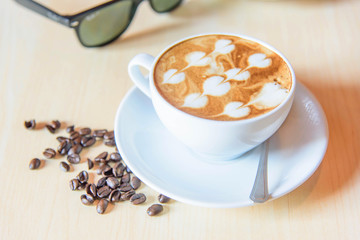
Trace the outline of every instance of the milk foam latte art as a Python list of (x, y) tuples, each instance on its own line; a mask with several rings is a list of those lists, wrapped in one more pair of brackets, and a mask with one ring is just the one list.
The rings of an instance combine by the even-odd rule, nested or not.
[(166, 51), (159, 59), (155, 66), (153, 75), (155, 86), (163, 98), (172, 105), (180, 110), (192, 115), (202, 118), (215, 120), (230, 121), (253, 118), (266, 113), (280, 105), (287, 96), (292, 86), (292, 80), (291, 73), (285, 61), (277, 54), (261, 44), (235, 36), (218, 34), (220, 35), (208, 35), (191, 38), (177, 44)]

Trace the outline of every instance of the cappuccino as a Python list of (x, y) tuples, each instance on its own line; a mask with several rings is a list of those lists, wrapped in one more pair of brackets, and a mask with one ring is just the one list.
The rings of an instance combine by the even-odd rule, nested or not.
[(214, 120), (230, 121), (253, 118), (266, 113), (280, 105), (286, 98), (292, 86), (292, 79), (290, 69), (282, 57), (266, 47), (256, 42), (239, 37), (228, 35), (215, 34), (196, 37), (180, 42), (166, 51), (159, 59), (154, 68), (153, 76), (155, 87), (165, 100), (178, 109), (192, 115), (202, 118)]

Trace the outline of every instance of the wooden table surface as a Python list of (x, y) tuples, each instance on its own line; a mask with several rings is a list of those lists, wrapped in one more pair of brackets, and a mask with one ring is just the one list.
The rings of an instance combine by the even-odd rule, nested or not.
[[(0, 205), (0, 239), (232, 239), (360, 239), (360, 173), (359, 169), (360, 149), (360, 0), (297, 0), (265, 1), (197, 0), (187, 1), (171, 14), (158, 14), (152, 11), (147, 2), (141, 4), (130, 27), (122, 38), (105, 47), (88, 49), (80, 45), (73, 30), (69, 29), (27, 10), (10, 0), (2, 0), (0, 4), (0, 180), (1, 184)], [(241, 33), (261, 39), (276, 47), (287, 56), (294, 68), (298, 80), (310, 89), (322, 105), (328, 119), (330, 138), (327, 152), (320, 167), (310, 179), (294, 191), (276, 200), (256, 206), (233, 209), (213, 209), (192, 206), (174, 201), (166, 204), (164, 214), (152, 218), (146, 215), (146, 208), (155, 201), (158, 193), (143, 185), (140, 190), (148, 195), (147, 203), (137, 207), (128, 202), (112, 205), (105, 215), (98, 215), (94, 206), (83, 206), (79, 199), (82, 192), (71, 192), (67, 182), (81, 170), (86, 168), (86, 162), (75, 166), (73, 171), (68, 173), (61, 172), (58, 167), (60, 159), (48, 160), (40, 170), (30, 171), (28, 165), (33, 156), (42, 158), (42, 150), (59, 145), (54, 137), (66, 134), (63, 128), (54, 136), (45, 129), (31, 130), (24, 129), (24, 120), (35, 119), (41, 124), (58, 118), (66, 125), (112, 129), (116, 110), (124, 95), (133, 85), (127, 73), (127, 64), (136, 53), (145, 52), (155, 55), (167, 45), (181, 38), (194, 34), (215, 31)], [(100, 2), (99, 0), (41, 0), (48, 6), (64, 14), (75, 13)], [(101, 145), (86, 152), (84, 156), (92, 156), (108, 148)]]

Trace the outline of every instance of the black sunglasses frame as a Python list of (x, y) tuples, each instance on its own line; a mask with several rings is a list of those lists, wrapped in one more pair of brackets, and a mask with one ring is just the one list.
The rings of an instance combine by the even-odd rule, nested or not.
[[(48, 18), (54, 21), (71, 28), (75, 29), (77, 36), (81, 44), (86, 47), (100, 47), (108, 44), (114, 41), (120, 37), (127, 29), (132, 21), (136, 11), (141, 2), (146, 0), (131, 0), (132, 4), (130, 16), (129, 20), (123, 31), (113, 38), (103, 43), (96, 45), (88, 45), (82, 41), (79, 32), (79, 27), (83, 19), (89, 15), (103, 8), (121, 1), (130, 1), (128, 0), (115, 0), (101, 4), (99, 5), (84, 11), (73, 15), (62, 15), (44, 6), (39, 3), (32, 0), (14, 0), (19, 4)], [(179, 6), (183, 0), (179, 0), (178, 3), (171, 8), (164, 11), (158, 11), (154, 8), (152, 0), (149, 0), (151, 7), (155, 12), (160, 13), (169, 12), (173, 10)]]

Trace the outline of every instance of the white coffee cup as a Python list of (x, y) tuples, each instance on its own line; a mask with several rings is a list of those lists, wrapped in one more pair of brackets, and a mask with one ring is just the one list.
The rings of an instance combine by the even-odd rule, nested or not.
[[(161, 121), (168, 130), (184, 144), (194, 151), (197, 154), (209, 160), (228, 160), (236, 158), (257, 146), (270, 137), (278, 130), (286, 118), (291, 108), (294, 96), (296, 84), (295, 74), (289, 62), (278, 50), (266, 43), (248, 36), (225, 33), (208, 33), (189, 37), (178, 41), (167, 47), (156, 57), (143, 53), (136, 55), (130, 62), (128, 67), (129, 75), (138, 88), (151, 99), (157, 114)], [(286, 98), (279, 106), (268, 112), (257, 117), (242, 120), (230, 121), (221, 121), (205, 119), (188, 114), (176, 108), (166, 101), (157, 90), (153, 77), (153, 72), (160, 57), (170, 48), (187, 39), (212, 34), (220, 34), (236, 36), (256, 42), (268, 48), (280, 56), (287, 64), (291, 74), (292, 80), (292, 86)], [(144, 67), (150, 72), (148, 76), (144, 76), (140, 71), (139, 66)]]

